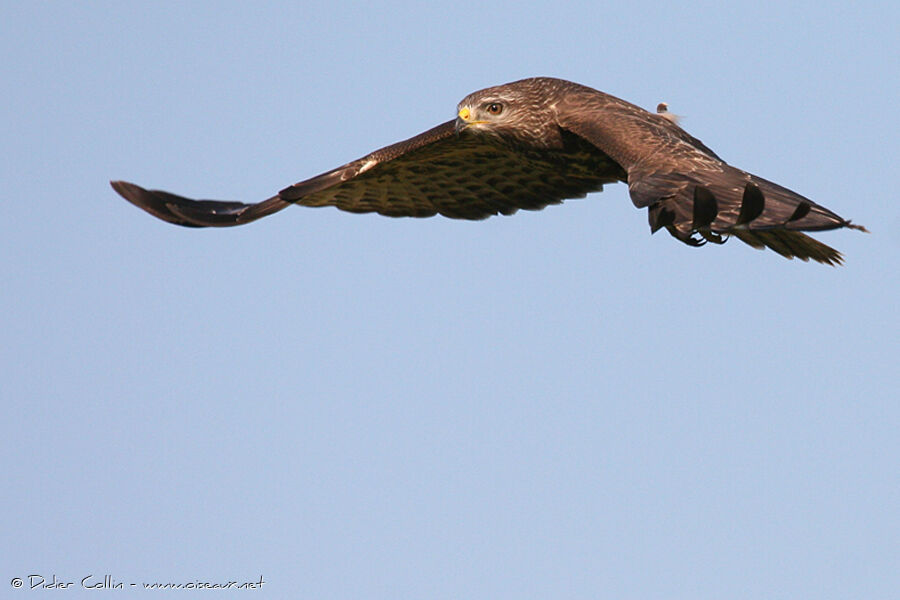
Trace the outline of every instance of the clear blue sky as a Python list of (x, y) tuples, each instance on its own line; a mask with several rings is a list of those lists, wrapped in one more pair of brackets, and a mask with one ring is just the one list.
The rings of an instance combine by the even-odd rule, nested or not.
[[(266, 580), (262, 592), (226, 592), (231, 597), (378, 599), (561, 598), (760, 599), (895, 598), (900, 585), (900, 412), (898, 396), (900, 217), (897, 189), (900, 8), (890, 3), (583, 3), (496, 2), (375, 4), (91, 2), (5, 2), (0, 10), (0, 138), (0, 212), (0, 389), (5, 425), (0, 449), (5, 485), (0, 497), (0, 596), (23, 599), (39, 592), (11, 588), (11, 578), (37, 574), (76, 584), (58, 597), (92, 597), (78, 582), (89, 574), (131, 584)], [(650, 229), (621, 186), (543, 211), (473, 223), (443, 219), (401, 220), (297, 208), (235, 230), (190, 230), (161, 223), (117, 197), (106, 182), (121, 178), (195, 197), (253, 200), (451, 118), (458, 100), (473, 90), (537, 74), (576, 80), (650, 108), (665, 100), (687, 128), (731, 163), (786, 185), (872, 230), (825, 232), (818, 237), (846, 253), (842, 269), (791, 261), (738, 244), (692, 249)]]

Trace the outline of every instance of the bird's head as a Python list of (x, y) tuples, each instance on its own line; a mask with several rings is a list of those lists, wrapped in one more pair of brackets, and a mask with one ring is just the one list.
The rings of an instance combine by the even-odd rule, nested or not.
[(531, 146), (550, 147), (558, 144), (559, 133), (552, 107), (556, 96), (552, 92), (553, 84), (556, 80), (545, 78), (532, 78), (481, 90), (468, 95), (457, 106), (456, 128), (458, 132), (478, 135), (485, 134), (495, 136), (510, 142), (514, 141)]

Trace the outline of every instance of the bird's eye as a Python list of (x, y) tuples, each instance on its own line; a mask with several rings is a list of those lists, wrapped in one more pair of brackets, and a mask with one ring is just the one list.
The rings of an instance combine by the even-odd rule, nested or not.
[(500, 115), (503, 110), (503, 105), (499, 103), (495, 102), (491, 103), (487, 106), (487, 112), (493, 115)]

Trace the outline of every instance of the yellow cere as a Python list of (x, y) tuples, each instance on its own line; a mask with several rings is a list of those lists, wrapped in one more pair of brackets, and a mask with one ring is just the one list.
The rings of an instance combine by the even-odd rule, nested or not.
[(458, 114), (460, 118), (466, 121), (470, 118), (470, 110), (465, 107), (461, 109), (460, 110)]

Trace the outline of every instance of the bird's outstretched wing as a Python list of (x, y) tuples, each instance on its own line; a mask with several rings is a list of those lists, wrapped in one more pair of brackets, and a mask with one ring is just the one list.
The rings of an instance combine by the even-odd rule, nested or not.
[(412, 138), (375, 151), (357, 160), (284, 189), (272, 198), (255, 204), (208, 200), (193, 200), (158, 190), (148, 190), (124, 181), (111, 182), (113, 188), (130, 202), (164, 221), (190, 227), (217, 227), (241, 225), (276, 212), (292, 204), (308, 206), (330, 206), (356, 213), (373, 212), (389, 216), (427, 217), (437, 214), (460, 219), (481, 219), (498, 214), (511, 214), (520, 209), (534, 210), (601, 189), (603, 184), (625, 179), (624, 170), (605, 154), (574, 136), (569, 137), (564, 148), (550, 151), (521, 151), (488, 136), (456, 132), (455, 121), (449, 121)]
[(245, 224), (281, 210), (291, 204), (276, 196), (260, 202), (248, 204), (234, 201), (204, 200), (194, 200), (160, 190), (149, 190), (132, 183), (124, 181), (110, 181), (114, 190), (131, 203), (163, 221), (187, 227), (225, 227)]
[(843, 258), (838, 251), (802, 233), (847, 227), (866, 231), (863, 227), (852, 224), (826, 208), (782, 186), (728, 165), (711, 150), (673, 122), (617, 99), (605, 95), (594, 104), (578, 99), (568, 105), (560, 103), (558, 118), (561, 126), (616, 157), (628, 156), (631, 160), (623, 161), (628, 172), (629, 193), (637, 208), (647, 208), (652, 233), (664, 227), (676, 238), (690, 245), (698, 246), (708, 242), (723, 243), (731, 235), (756, 248), (767, 247), (788, 258), (810, 259), (829, 265), (841, 264)]

